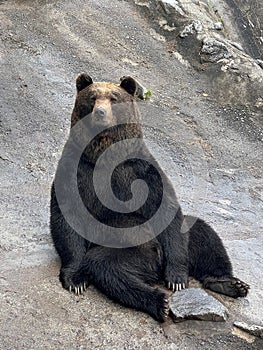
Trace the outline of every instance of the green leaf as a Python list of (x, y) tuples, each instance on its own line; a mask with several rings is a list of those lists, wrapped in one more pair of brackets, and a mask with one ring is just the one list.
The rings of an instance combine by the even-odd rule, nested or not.
[(147, 90), (147, 92), (145, 94), (145, 99), (149, 99), (152, 95), (152, 91), (151, 90)]

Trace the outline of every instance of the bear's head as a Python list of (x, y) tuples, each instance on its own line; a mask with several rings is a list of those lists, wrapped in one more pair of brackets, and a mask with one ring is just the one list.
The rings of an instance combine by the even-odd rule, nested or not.
[(134, 96), (136, 91), (137, 85), (136, 81), (131, 77), (124, 77), (120, 84), (108, 82), (93, 82), (92, 78), (84, 72), (77, 77), (76, 81), (77, 95), (71, 121), (71, 126), (73, 126), (80, 120), (85, 117), (88, 117), (90, 121), (89, 125), (91, 128), (102, 127), (106, 128), (121, 122), (125, 113), (126, 118), (131, 122), (138, 122), (138, 115), (137, 108), (134, 112), (135, 105), (134, 107), (135, 100)]
[(77, 95), (71, 119), (71, 129), (79, 122), (83, 120), (83, 127), (78, 128), (78, 134), (74, 137), (76, 142), (87, 135), (94, 139), (91, 145), (88, 149), (89, 153), (95, 152), (95, 149), (101, 151), (105, 149), (114, 143), (121, 140), (142, 137), (142, 132), (140, 122), (140, 116), (137, 107), (136, 100), (134, 96), (137, 88), (137, 82), (131, 77), (123, 77), (120, 84), (109, 82), (93, 82), (92, 78), (84, 72), (77, 77), (76, 81)]

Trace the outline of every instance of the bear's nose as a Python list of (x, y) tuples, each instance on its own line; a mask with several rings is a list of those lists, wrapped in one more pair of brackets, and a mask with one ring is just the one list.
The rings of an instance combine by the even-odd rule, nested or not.
[(105, 109), (101, 107), (97, 107), (95, 110), (95, 114), (96, 118), (100, 119), (104, 119), (106, 115), (106, 111)]

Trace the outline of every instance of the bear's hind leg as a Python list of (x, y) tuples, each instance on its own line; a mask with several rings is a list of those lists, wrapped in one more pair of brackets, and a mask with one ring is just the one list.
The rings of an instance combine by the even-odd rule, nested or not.
[(151, 286), (146, 283), (138, 271), (132, 271), (126, 266), (128, 256), (124, 262), (125, 256), (119, 256), (118, 249), (113, 249), (102, 247), (95, 247), (86, 253), (85, 261), (81, 265), (80, 269), (73, 277), (74, 284), (78, 285), (83, 279), (88, 278), (93, 285), (111, 299), (125, 306), (129, 307), (148, 313), (158, 321), (163, 322), (169, 313), (169, 295), (160, 289)]
[(233, 276), (231, 263), (222, 241), (215, 231), (206, 223), (197, 218), (195, 224), (190, 228), (189, 247), (189, 274), (203, 283), (204, 288), (235, 298), (240, 297), (245, 297), (248, 292), (249, 286), (245, 283)]

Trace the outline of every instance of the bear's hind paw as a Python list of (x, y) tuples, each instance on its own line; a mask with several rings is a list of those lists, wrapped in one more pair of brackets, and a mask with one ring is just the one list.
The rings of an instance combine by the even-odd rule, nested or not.
[(160, 322), (163, 322), (168, 318), (170, 309), (169, 304), (169, 296), (165, 293), (160, 293), (158, 296), (156, 307), (157, 311), (157, 314), (153, 316)]
[(168, 298), (164, 298), (164, 302), (163, 315), (165, 320), (169, 315), (170, 308), (169, 304), (169, 300)]
[(204, 280), (203, 284), (204, 288), (206, 288), (218, 293), (223, 294), (229, 296), (233, 298), (244, 297), (246, 297), (250, 288), (249, 285), (242, 281), (234, 277), (222, 278), (217, 278), (209, 277)]

